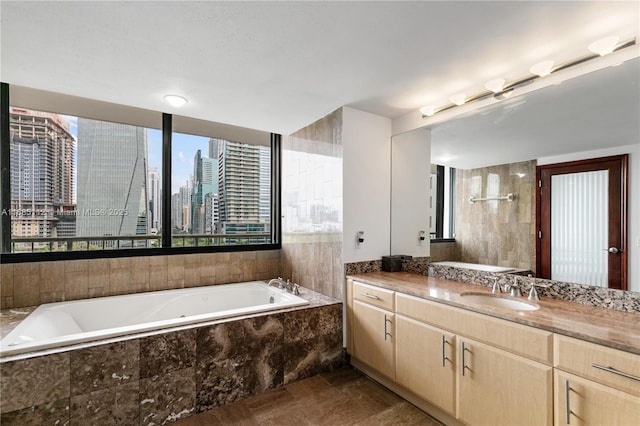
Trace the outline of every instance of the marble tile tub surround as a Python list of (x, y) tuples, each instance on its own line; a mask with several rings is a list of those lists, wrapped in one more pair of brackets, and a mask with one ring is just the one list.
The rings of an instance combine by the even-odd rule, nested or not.
[(124, 258), (77, 260), (6, 264), (0, 264), (0, 309), (17, 308), (55, 302), (152, 291), (257, 280), (268, 280), (280, 274), (281, 258), (280, 250), (222, 253), (210, 253), (164, 256), (145, 256)]
[(342, 303), (303, 288), (302, 295), (311, 301), (310, 307), (294, 308), (284, 311), (133, 336), (119, 341), (110, 340), (91, 345), (78, 345), (76, 349), (58, 352), (41, 352), (36, 355), (3, 359), (0, 368), (0, 424), (6, 425), (53, 424), (124, 424), (139, 425), (164, 424), (284, 385), (343, 365), (342, 330)]
[(439, 265), (432, 265), (428, 268), (430, 276), (466, 283), (479, 285), (491, 288), (496, 278), (501, 285), (512, 283), (515, 278), (522, 287), (523, 294), (528, 294), (532, 284), (536, 284), (539, 296), (576, 302), (581, 304), (621, 311), (640, 313), (640, 293), (582, 285), (532, 277), (518, 276), (511, 274), (486, 272)]

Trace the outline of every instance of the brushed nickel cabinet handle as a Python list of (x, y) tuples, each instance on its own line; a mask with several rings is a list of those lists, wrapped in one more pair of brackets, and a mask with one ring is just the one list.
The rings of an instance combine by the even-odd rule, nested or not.
[(443, 333), (442, 338), (442, 367), (446, 367), (445, 362), (447, 360), (452, 361), (447, 357), (446, 356), (445, 345), (450, 343), (446, 340), (446, 337)]
[(567, 425), (570, 424), (570, 417), (571, 413), (570, 406), (570, 387), (569, 380), (565, 378), (565, 422)]
[(621, 371), (616, 369), (612, 367), (608, 367), (604, 366), (594, 363), (592, 363), (592, 367), (600, 369), (608, 372), (628, 378), (633, 380), (640, 381), (640, 377)]
[(461, 343), (461, 353), (462, 351), (461, 360), (461, 370), (462, 376), (465, 376), (465, 369), (467, 369), (467, 367), (465, 364), (465, 351), (469, 350), (465, 347), (465, 343), (463, 340)]
[(361, 293), (361, 295), (371, 299), (377, 300), (381, 300), (380, 297), (366, 293)]
[(387, 322), (391, 323), (392, 321), (389, 319), (388, 319), (386, 314), (385, 313), (384, 320), (385, 318), (384, 329), (384, 338), (385, 342), (387, 340), (387, 336), (392, 337), (392, 334), (387, 331)]

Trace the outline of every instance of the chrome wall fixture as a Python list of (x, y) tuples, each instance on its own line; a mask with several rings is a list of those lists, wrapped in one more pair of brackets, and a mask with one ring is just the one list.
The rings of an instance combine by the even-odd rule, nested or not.
[(472, 196), (468, 199), (470, 203), (474, 203), (478, 201), (485, 201), (504, 200), (513, 201), (515, 197), (513, 193), (508, 193), (507, 195), (503, 196), (487, 197), (483, 198), (479, 198)]
[(485, 86), (488, 90), (479, 93), (469, 97), (463, 94), (455, 94), (450, 97), (451, 103), (438, 107), (429, 105), (419, 108), (423, 118), (431, 117), (439, 113), (455, 108), (455, 107), (486, 99), (492, 97), (498, 100), (502, 100), (511, 96), (516, 89), (528, 85), (537, 80), (557, 72), (563, 70), (573, 67), (617, 51), (636, 45), (636, 37), (620, 44), (618, 37), (608, 37), (597, 41), (589, 45), (589, 50), (593, 53), (565, 62), (554, 67), (554, 62), (549, 60), (533, 65), (530, 69), (531, 74), (507, 84), (504, 79), (497, 78), (486, 83)]

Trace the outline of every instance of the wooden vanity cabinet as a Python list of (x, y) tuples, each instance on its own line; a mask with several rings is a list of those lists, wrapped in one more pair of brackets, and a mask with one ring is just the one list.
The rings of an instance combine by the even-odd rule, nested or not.
[(466, 338), (459, 338), (458, 353), (457, 396), (457, 419), (469, 425), (551, 425), (553, 421), (552, 416), (552, 367), (536, 362), (497, 348)]
[[(403, 294), (396, 293), (396, 381), (402, 386), (468, 425), (551, 425), (553, 421), (552, 408), (552, 383), (551, 350), (552, 334), (531, 328)], [(406, 349), (411, 349), (412, 353), (407, 353)], [(528, 354), (528, 358), (519, 354)]]
[(455, 416), (455, 358), (456, 338), (453, 334), (402, 315), (396, 314), (396, 382), (405, 388), (451, 415)]
[(394, 303), (394, 292), (352, 281), (351, 288), (352, 296), (350, 326), (353, 336), (351, 340), (351, 346), (350, 354), (379, 373), (393, 380), (395, 379), (395, 315), (393, 311)]
[(586, 425), (633, 426), (640, 424), (640, 356), (569, 337), (556, 334), (554, 338), (554, 380), (555, 386), (554, 418), (556, 426), (567, 425)]

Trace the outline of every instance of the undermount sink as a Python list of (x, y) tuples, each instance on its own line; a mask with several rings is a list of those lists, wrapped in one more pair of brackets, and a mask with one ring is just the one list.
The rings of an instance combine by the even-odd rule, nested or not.
[(538, 310), (539, 306), (519, 300), (493, 295), (481, 293), (462, 293), (461, 296), (465, 302), (489, 306), (506, 309), (521, 311)]

